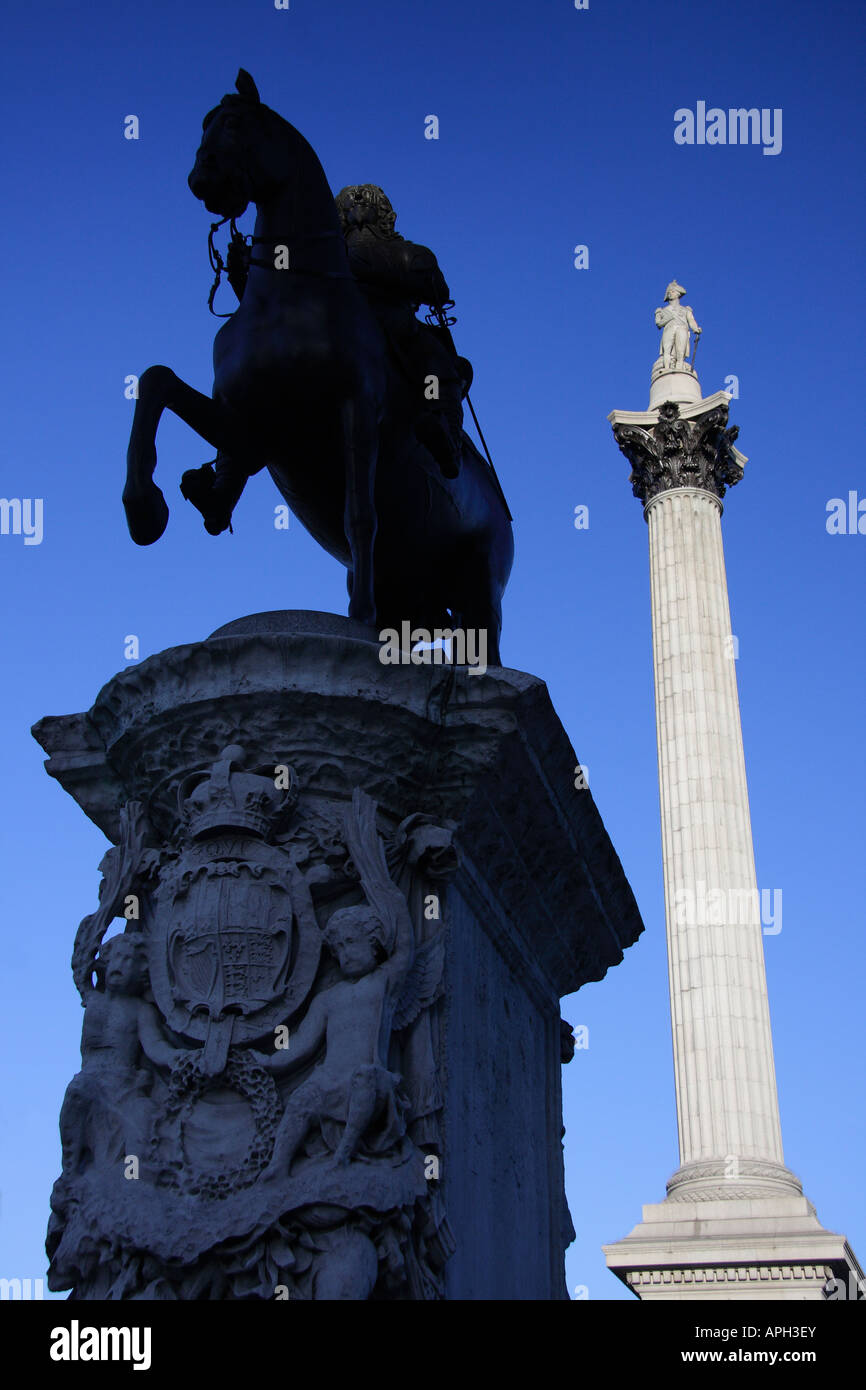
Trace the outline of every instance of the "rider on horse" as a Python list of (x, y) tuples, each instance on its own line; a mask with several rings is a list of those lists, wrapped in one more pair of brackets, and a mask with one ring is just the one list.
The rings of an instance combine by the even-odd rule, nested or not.
[(381, 188), (370, 184), (343, 188), (336, 200), (352, 272), (364, 291), (373, 312), (383, 330), (392, 353), (410, 388), (416, 435), (435, 457), (445, 477), (455, 478), (459, 470), (463, 416), (462, 403), (474, 376), (468, 360), (457, 355), (448, 327), (423, 324), (415, 315), (422, 303), (440, 311), (450, 300), (449, 288), (430, 249), (408, 241), (394, 231), (395, 212)]
[[(457, 354), (447, 324), (427, 325), (415, 316), (422, 303), (440, 312), (450, 301), (449, 290), (432, 250), (406, 240), (394, 231), (395, 213), (385, 193), (374, 184), (344, 187), (336, 199), (351, 270), (385, 336), (392, 357), (408, 391), (415, 435), (435, 458), (444, 477), (452, 479), (459, 474), (463, 418), (462, 401), (473, 381), (471, 362)], [(184, 473), (181, 486), (183, 495), (201, 511), (208, 532), (218, 534), (230, 526), (232, 512), (249, 476), (239, 461), (220, 454), (215, 461)], [(240, 302), (245, 288), (252, 251), (238, 236), (230, 243), (226, 268), (231, 286)]]

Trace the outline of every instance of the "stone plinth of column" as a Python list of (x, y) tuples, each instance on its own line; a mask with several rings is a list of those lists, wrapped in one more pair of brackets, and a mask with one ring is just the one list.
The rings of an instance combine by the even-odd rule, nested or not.
[(671, 401), (681, 405), (692, 405), (701, 401), (701, 391), (697, 375), (688, 363), (681, 363), (674, 369), (665, 368), (661, 361), (657, 360), (652, 369), (649, 410), (653, 410), (666, 401)]
[(680, 1167), (668, 1182), (665, 1202), (643, 1207), (643, 1220), (626, 1239), (604, 1248), (608, 1264), (640, 1298), (820, 1299), (829, 1280), (861, 1273), (844, 1237), (823, 1230), (798, 1180), (784, 1165), (763, 950), (761, 901), (756, 878), (736, 677), (736, 639), (732, 635), (721, 529), (722, 499), (727, 488), (741, 480), (746, 459), (734, 446), (738, 430), (728, 427), (728, 395), (721, 391), (703, 401), (694, 374), (686, 384), (698, 394), (685, 404), (663, 394), (668, 380), (683, 374), (656, 371), (650, 412), (612, 412), (613, 435), (634, 469), (630, 480), (648, 523), (662, 850)]
[(98, 908), (78, 928), (72, 965), (85, 1007), (81, 1070), (70, 1085), (62, 1112), (63, 1170), (52, 1195), (49, 1286), (83, 1299), (566, 1299), (563, 1252), (573, 1235), (564, 1193), (560, 1067), (570, 1051), (558, 999), (605, 974), (643, 929), (636, 904), (588, 789), (575, 790), (576, 757), (540, 679), (513, 670), (443, 665), (440, 651), (385, 665), (376, 634), (346, 619), (315, 613), (269, 613), (236, 621), (205, 640), (155, 654), (109, 681), (87, 713), (42, 719), (33, 732), (50, 756), (46, 767), (110, 840)]

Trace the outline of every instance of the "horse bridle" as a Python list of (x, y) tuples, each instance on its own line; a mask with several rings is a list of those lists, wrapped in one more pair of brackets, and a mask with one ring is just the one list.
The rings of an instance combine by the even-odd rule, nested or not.
[[(246, 249), (258, 244), (285, 247), (289, 255), (289, 266), (279, 268), (272, 262), (249, 256), (246, 261), (247, 265), (272, 270), (294, 269), (291, 264), (291, 248), (306, 242), (338, 237), (343, 241), (343, 233), (338, 230), (328, 230), (298, 238), (291, 245), (274, 238), (266, 238), (240, 232), (237, 228), (235, 216), (228, 216), (211, 224), (208, 239), (208, 251), (210, 264), (215, 273), (208, 300), (208, 307), (213, 316), (227, 318), (233, 316), (234, 311), (223, 314), (217, 312), (213, 307), (215, 296), (227, 267), (214, 240), (215, 232), (228, 221), (232, 246), (239, 245)], [(353, 278), (350, 271), (306, 269), (294, 272), (328, 278)]]

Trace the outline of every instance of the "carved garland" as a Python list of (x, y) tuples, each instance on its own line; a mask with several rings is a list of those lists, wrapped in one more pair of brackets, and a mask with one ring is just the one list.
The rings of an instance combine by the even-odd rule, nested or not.
[[(250, 1105), (256, 1129), (256, 1136), (241, 1164), (216, 1174), (187, 1169), (183, 1188), (192, 1194), (220, 1200), (230, 1196), (236, 1189), (251, 1186), (266, 1165), (272, 1152), (282, 1107), (277, 1089), (269, 1073), (246, 1052), (231, 1048), (223, 1073), (217, 1078), (205, 1075), (200, 1068), (201, 1053), (187, 1053), (174, 1064), (171, 1072), (165, 1116), (169, 1122), (182, 1117), (208, 1088), (217, 1083), (229, 1086), (245, 1098)], [(178, 1177), (168, 1168), (166, 1182), (173, 1187), (181, 1187)], [(157, 1147), (159, 1138), (155, 1138), (152, 1146)]]

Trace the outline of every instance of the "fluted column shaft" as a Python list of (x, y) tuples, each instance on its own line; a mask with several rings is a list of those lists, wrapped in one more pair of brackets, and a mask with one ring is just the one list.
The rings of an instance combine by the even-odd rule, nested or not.
[(681, 1165), (700, 1160), (761, 1159), (782, 1164), (783, 1157), (764, 964), (760, 905), (754, 858), (718, 497), (704, 489), (679, 486), (657, 493), (647, 504), (662, 840), (674, 1061)]

